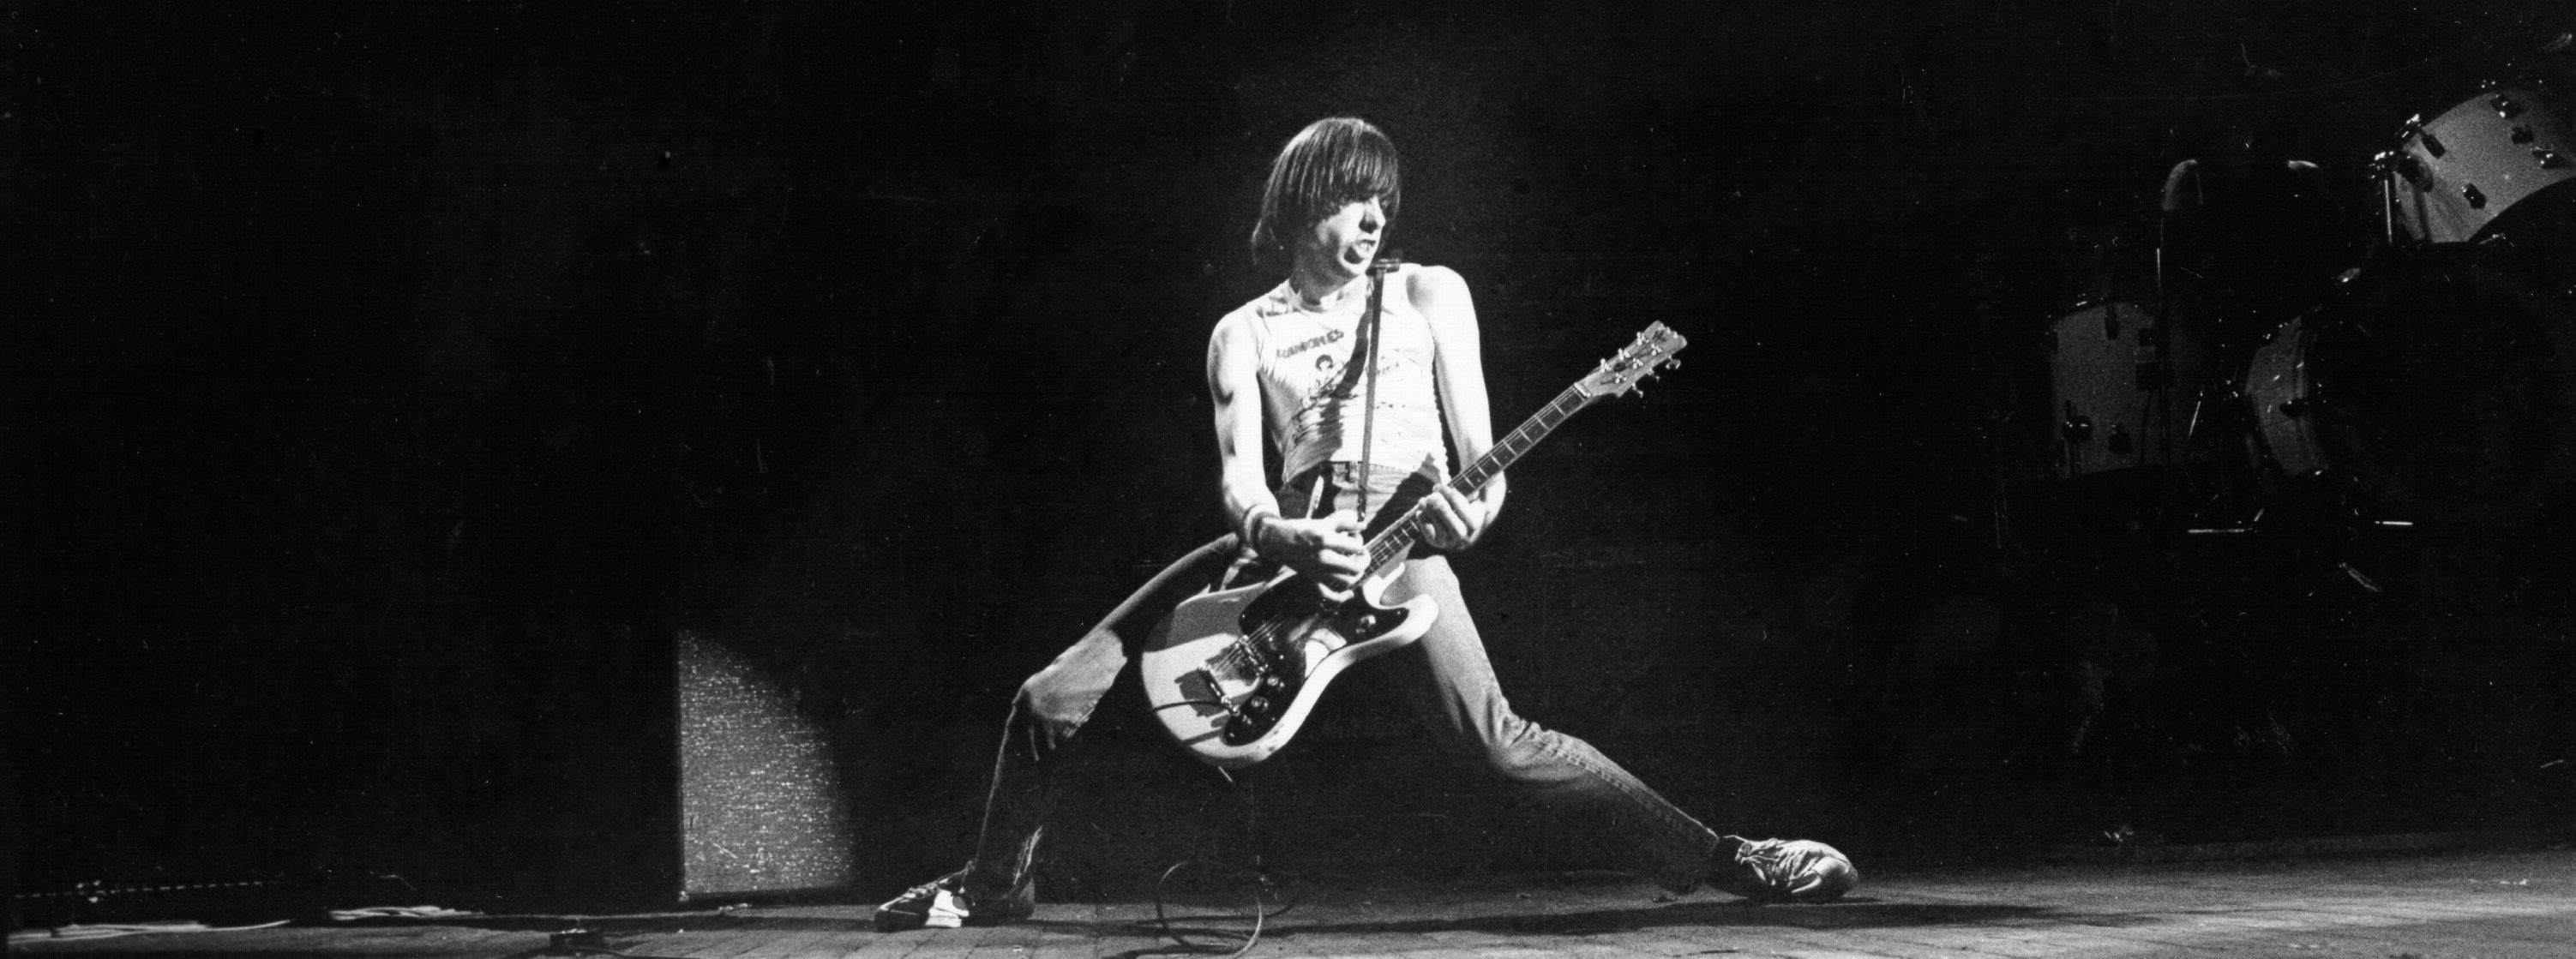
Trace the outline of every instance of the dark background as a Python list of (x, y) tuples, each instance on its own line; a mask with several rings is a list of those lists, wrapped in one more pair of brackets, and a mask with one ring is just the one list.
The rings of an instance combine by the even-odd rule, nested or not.
[[(30, 5), (8, 11), (0, 163), (7, 223), (8, 743), (17, 886), (388, 875), (482, 895), (669, 894), (675, 849), (671, 636), (696, 629), (758, 659), (839, 744), (859, 829), (862, 894), (914, 882), (963, 858), (992, 740), (1015, 684), (1162, 563), (1220, 530), (1200, 359), (1211, 320), (1275, 282), (1242, 252), (1265, 164), (1284, 138), (1320, 115), (1359, 114), (1389, 130), (1408, 159), (1397, 247), (1465, 274), (1476, 292), (1497, 423), (1511, 425), (1652, 320), (1693, 338), (1681, 370), (1576, 420), (1516, 472), (1510, 515), (1460, 568), (1516, 705), (1598, 744), (1723, 831), (1825, 837), (1873, 862), (2024, 856), (2121, 828), (2166, 841), (2565, 823), (2570, 662), (2557, 508), (2522, 503), (2494, 536), (2394, 558), (2372, 594), (2301, 543), (2131, 554), (2053, 480), (2044, 331), (2080, 286), (2066, 267), (2093, 234), (2152, 223), (2165, 171), (2184, 157), (2242, 170), (2302, 157), (2322, 167), (2298, 199), (2220, 192), (2206, 236), (2239, 273), (2246, 325), (2276, 325), (2379, 236), (2365, 165), (2409, 114), (2439, 110), (2494, 76), (2565, 69), (2519, 56), (2561, 29), (2542, 5), (2222, 2), (1767, 2), (1658, 6), (1137, 2), (1036, 6), (957, 0), (871, 4)], [(1598, 848), (1428, 756), (1358, 674), (1307, 741), (1264, 770), (1290, 864), (1314, 871), (1577, 867)], [(1050, 875), (1073, 890), (1132, 881), (1237, 827), (1230, 795), (1127, 720), (1103, 719), (1090, 796), (1059, 822)]]

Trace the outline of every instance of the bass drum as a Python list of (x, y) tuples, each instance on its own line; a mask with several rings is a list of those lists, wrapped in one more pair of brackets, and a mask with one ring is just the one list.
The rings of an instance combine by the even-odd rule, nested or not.
[(2290, 320), (2252, 353), (2241, 390), (2251, 408), (2258, 453), (2283, 495), (2328, 488), (2381, 519), (2447, 522), (2455, 527), (2513, 522), (2537, 510), (2576, 475), (2569, 461), (2576, 453), (2576, 356), (2570, 355), (2567, 314), (2561, 302), (2532, 288), (2474, 246), (2453, 245), (2400, 254), (2348, 272), (2328, 301)]
[(2049, 357), (2063, 480), (2128, 469), (2166, 466), (2187, 456), (2182, 438), (2189, 427), (2196, 399), (2211, 380), (2210, 349), (2204, 327), (2157, 323), (2156, 312), (2136, 302), (2108, 301), (2080, 305), (2056, 319), (2048, 332)]
[(2157, 247), (2148, 228), (2134, 225), (2096, 233), (2070, 260), (2067, 281), (2080, 293), (2044, 330), (2051, 387), (2051, 415), (2060, 479), (2073, 481), (2095, 476), (2121, 476), (2193, 460), (2187, 435), (2203, 390), (2223, 380), (2214, 361), (2212, 310), (2202, 284), (2177, 282), (2161, 293), (2156, 282)]

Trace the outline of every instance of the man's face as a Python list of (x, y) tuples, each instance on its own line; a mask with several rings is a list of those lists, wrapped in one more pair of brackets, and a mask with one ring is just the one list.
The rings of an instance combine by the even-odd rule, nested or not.
[(1300, 252), (1300, 258), (1311, 267), (1332, 275), (1356, 277), (1364, 273), (1379, 251), (1387, 219), (1382, 199), (1374, 197), (1346, 203), (1317, 222), (1310, 231)]

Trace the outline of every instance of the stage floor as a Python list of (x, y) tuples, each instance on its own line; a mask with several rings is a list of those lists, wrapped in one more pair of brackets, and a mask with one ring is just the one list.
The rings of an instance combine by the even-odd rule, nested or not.
[[(2576, 850), (2560, 847), (2511, 851), (2148, 864), (2098, 863), (1875, 875), (1844, 902), (1817, 906), (1757, 906), (1706, 892), (1675, 899), (1625, 879), (1596, 875), (1499, 877), (1466, 885), (1304, 881), (1280, 889), (1295, 907), (1269, 920), (1252, 954), (1279, 956), (1546, 957), (1550, 956), (1945, 957), (2322, 956), (2433, 959), (2576, 956)], [(884, 934), (868, 929), (866, 906), (822, 904), (585, 917), (489, 916), (126, 936), (107, 940), (13, 942), (19, 954), (77, 956), (261, 955), (518, 959), (546, 953), (552, 932), (580, 926), (604, 932), (607, 947), (627, 956), (768, 959), (787, 957), (1135, 957), (1192, 953), (1154, 931), (1155, 905), (1143, 902), (1044, 904), (1033, 921), (1000, 927)], [(1247, 903), (1172, 905), (1175, 926), (1191, 929), (1246, 928), (1221, 916)], [(1211, 953), (1230, 952), (1234, 942), (1205, 934), (1191, 939)]]

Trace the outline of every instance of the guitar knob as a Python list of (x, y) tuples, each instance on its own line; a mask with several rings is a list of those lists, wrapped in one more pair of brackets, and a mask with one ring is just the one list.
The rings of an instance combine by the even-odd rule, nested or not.
[(1269, 700), (1266, 696), (1256, 695), (1246, 700), (1243, 704), (1243, 711), (1248, 714), (1255, 715), (1267, 715), (1270, 705)]

